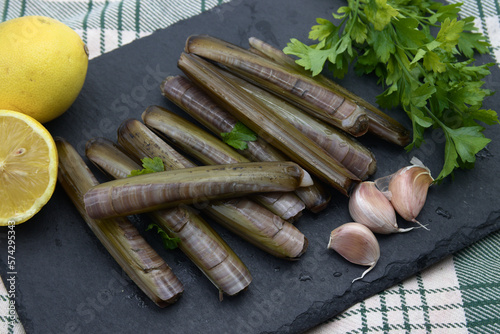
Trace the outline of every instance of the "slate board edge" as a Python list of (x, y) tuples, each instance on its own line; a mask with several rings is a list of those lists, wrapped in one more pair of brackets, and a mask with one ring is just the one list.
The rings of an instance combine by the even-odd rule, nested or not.
[[(289, 324), (285, 324), (279, 328), (272, 332), (261, 332), (264, 333), (274, 333), (278, 334), (291, 333), (301, 333), (325, 322), (340, 314), (348, 308), (339, 308), (336, 304), (339, 299), (349, 300), (348, 304), (352, 306), (405, 280), (401, 280), (398, 276), (390, 273), (391, 269), (389, 266), (385, 271), (390, 272), (377, 281), (370, 282), (370, 284), (374, 284), (378, 287), (374, 290), (368, 289), (358, 296), (350, 294), (351, 290), (346, 291), (344, 295), (336, 297), (328, 301), (322, 302), (325, 304), (320, 306), (312, 305), (306, 314), (304, 313), (297, 316), (295, 321)], [(486, 237), (492, 233), (500, 231), (500, 210), (495, 210), (490, 213), (487, 220), (478, 229), (482, 230), (476, 239), (465, 243), (458, 237), (451, 236), (454, 241), (451, 252), (455, 253), (468, 247)], [(410, 270), (406, 270), (406, 275), (408, 278), (443, 260), (450, 252), (450, 248), (441, 247), (436, 251), (431, 254), (424, 254), (423, 259), (427, 258), (430, 260), (425, 260), (426, 265), (416, 270), (411, 270), (411, 265), (406, 265)], [(468, 228), (456, 231), (455, 235), (461, 236)], [(325, 307), (328, 311), (324, 311)]]

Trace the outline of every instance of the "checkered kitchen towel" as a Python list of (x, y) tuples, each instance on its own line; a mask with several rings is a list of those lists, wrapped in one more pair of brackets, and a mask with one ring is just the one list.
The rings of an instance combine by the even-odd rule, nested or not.
[[(500, 333), (500, 233), (496, 233), (401, 283), (352, 307), (333, 319), (310, 331), (310, 334), (353, 333)], [(156, 29), (166, 27), (180, 20), (191, 17), (230, 0), (176, 0), (162, 1), (116, 0), (72, 0), (34, 0), (30, 1), (0, 0), (0, 22), (24, 15), (44, 15), (53, 17), (65, 23), (78, 32), (88, 46), (92, 58), (152, 33)], [(492, 55), (500, 61), (500, 6), (497, 0), (470, 0), (462, 6), (464, 15), (478, 17), (476, 25), (487, 35), (492, 46)], [(25, 333), (18, 320), (11, 324), (8, 312), (8, 294), (0, 279), (0, 333)], [(6, 236), (0, 230), (1, 246)]]

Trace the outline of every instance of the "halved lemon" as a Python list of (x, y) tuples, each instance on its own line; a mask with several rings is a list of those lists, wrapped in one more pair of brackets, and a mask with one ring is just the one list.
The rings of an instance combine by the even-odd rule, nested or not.
[(0, 225), (19, 224), (26, 221), (38, 212), (50, 199), (54, 191), (57, 178), (58, 158), (55, 143), (51, 135), (46, 128), (33, 118), (18, 112), (6, 110), (0, 110)]

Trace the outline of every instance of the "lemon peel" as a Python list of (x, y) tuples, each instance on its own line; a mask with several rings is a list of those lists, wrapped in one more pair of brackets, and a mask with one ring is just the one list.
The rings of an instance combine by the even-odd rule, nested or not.
[(80, 93), (84, 83), (88, 66), (88, 49), (78, 34), (68, 26), (52, 18), (41, 16), (25, 16), (0, 23), (0, 109), (14, 110), (28, 115), (43, 123), (50, 121), (64, 113), (72, 104)]

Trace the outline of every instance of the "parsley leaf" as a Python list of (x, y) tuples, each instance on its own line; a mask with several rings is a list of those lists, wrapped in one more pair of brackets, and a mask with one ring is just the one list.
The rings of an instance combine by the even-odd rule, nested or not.
[(146, 232), (156, 227), (157, 231), (157, 232), (160, 236), (162, 240), (164, 248), (170, 250), (177, 248), (181, 240), (177, 237), (172, 238), (159, 226), (156, 224), (151, 224), (146, 228)]
[[(453, 172), (455, 168), (472, 168), (475, 162), (475, 155), (489, 143), (490, 139), (485, 138), (480, 122), (489, 125), (500, 123), (496, 111), (481, 108), (484, 98), (492, 94), (490, 90), (483, 88), (484, 78), (490, 74), (489, 68), (492, 64), (474, 65), (473, 53), (488, 53), (490, 46), (483, 35), (474, 28), (474, 17), (459, 18), (461, 4), (444, 5), (434, 0), (407, 1), (401, 0), (347, 0), (347, 6), (340, 7), (333, 17), (337, 24), (325, 19), (318, 19), (308, 37), (318, 43), (310, 46), (293, 38), (283, 50), (286, 54), (295, 55), (297, 63), (317, 76), (327, 65), (336, 77), (341, 78), (346, 74), (350, 66), (354, 64), (354, 70), (358, 75), (375, 74), (385, 90), (377, 97), (377, 103), (384, 108), (400, 107), (412, 121), (413, 141), (405, 148), (410, 151), (425, 142), (425, 130), (439, 128), (444, 132), (446, 140), (443, 167), (436, 180), (440, 181)], [(431, 31), (437, 31), (434, 37)]]
[(457, 129), (453, 129), (443, 126), (447, 140), (445, 147), (445, 163), (443, 169), (438, 176), (436, 180), (440, 180), (445, 176), (451, 173), (455, 167), (460, 167), (466, 168), (475, 162), (475, 154), (484, 148), (491, 140), (484, 137), (481, 126), (464, 127)]
[(322, 41), (326, 39), (331, 35), (337, 32), (338, 31), (338, 27), (337, 27), (332, 23), (328, 20), (320, 18), (318, 18), (317, 21), (318, 25), (313, 26), (310, 31), (309, 36), (310, 39)]
[(248, 149), (247, 141), (257, 141), (257, 134), (240, 122), (237, 122), (231, 131), (232, 132), (221, 133), (221, 136), (224, 142), (233, 147), (240, 150)]
[(399, 12), (389, 4), (387, 4), (387, 0), (376, 0), (367, 2), (367, 4), (364, 8), (364, 12), (366, 15), (369, 22), (373, 24), (376, 31), (382, 31), (390, 23), (392, 19), (398, 16)]
[(146, 174), (163, 171), (165, 170), (163, 162), (160, 157), (154, 157), (153, 159), (146, 157), (143, 159), (141, 159), (142, 163), (143, 169), (139, 170), (132, 170), (128, 176), (128, 177)]
[(441, 47), (446, 51), (451, 52), (458, 42), (460, 36), (463, 30), (464, 23), (463, 21), (451, 20), (447, 18), (442, 24), (441, 28), (436, 37), (436, 41), (441, 42)]
[(458, 41), (458, 47), (461, 53), (462, 53), (468, 58), (472, 58), (474, 55), (474, 49), (481, 53), (487, 53), (489, 45), (485, 42), (482, 34), (476, 32), (477, 29), (474, 26), (474, 17), (467, 17), (463, 19), (464, 23), (464, 31), (461, 35)]

